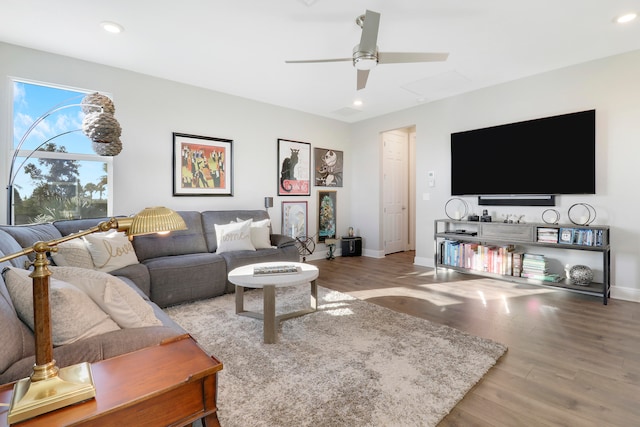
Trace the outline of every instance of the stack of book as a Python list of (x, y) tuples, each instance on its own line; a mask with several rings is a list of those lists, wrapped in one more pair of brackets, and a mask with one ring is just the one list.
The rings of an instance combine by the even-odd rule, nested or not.
[(522, 277), (551, 282), (558, 282), (562, 280), (562, 276), (552, 273), (548, 271), (547, 261), (543, 255), (524, 253), (522, 259), (522, 271), (520, 275)]
[(537, 241), (544, 243), (558, 243), (558, 235), (559, 230), (556, 228), (551, 228), (541, 227), (537, 229)]

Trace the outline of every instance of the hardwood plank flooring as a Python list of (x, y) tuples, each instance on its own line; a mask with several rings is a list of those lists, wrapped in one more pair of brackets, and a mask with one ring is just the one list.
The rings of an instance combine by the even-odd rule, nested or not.
[(433, 269), (413, 265), (414, 252), (408, 251), (377, 259), (365, 257), (338, 257), (333, 260), (316, 260), (311, 262), (320, 268), (318, 284), (391, 309), (419, 317), (506, 344), (510, 349), (488, 373), (464, 398), (439, 425), (452, 426), (640, 426), (640, 304), (613, 299), (605, 306), (600, 298), (564, 291), (500, 281), (439, 269), (436, 277)]

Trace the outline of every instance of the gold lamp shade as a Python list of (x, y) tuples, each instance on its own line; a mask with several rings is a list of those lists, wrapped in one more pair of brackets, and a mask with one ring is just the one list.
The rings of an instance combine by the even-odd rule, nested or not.
[(187, 226), (182, 217), (174, 211), (165, 207), (148, 207), (143, 210), (133, 217), (132, 222), (126, 233), (130, 236), (140, 235), (163, 232), (168, 232), (182, 230), (186, 230)]

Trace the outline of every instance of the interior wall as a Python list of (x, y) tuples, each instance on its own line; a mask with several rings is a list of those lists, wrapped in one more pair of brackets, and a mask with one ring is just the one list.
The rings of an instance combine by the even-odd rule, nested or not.
[[(376, 168), (377, 136), (384, 130), (416, 124), (416, 194), (417, 242), (415, 264), (433, 266), (434, 249), (433, 238), (433, 220), (445, 217), (444, 206), (450, 196), (450, 134), (454, 132), (596, 108), (597, 172), (596, 195), (558, 196), (555, 207), (561, 214), (560, 223), (569, 223), (567, 212), (572, 204), (582, 202), (590, 203), (598, 211), (594, 224), (611, 226), (612, 263), (612, 297), (640, 301), (640, 223), (634, 213), (640, 206), (637, 187), (640, 177), (638, 138), (640, 134), (640, 86), (636, 83), (640, 70), (640, 51), (635, 51), (542, 74), (430, 103), (351, 125), (351, 156), (361, 160), (353, 165), (355, 181), (352, 196), (352, 212), (369, 212), (365, 221), (360, 221), (371, 252), (379, 252), (382, 248), (382, 237), (379, 231), (378, 191), (359, 191), (377, 184), (380, 171)], [(522, 214), (526, 222), (541, 222), (542, 207), (490, 207), (488, 212), (498, 219), (505, 214)], [(539, 147), (532, 147), (531, 157), (521, 161), (535, 161), (553, 156), (553, 149), (542, 142)], [(486, 171), (478, 164), (478, 179), (497, 179), (500, 171)], [(428, 187), (426, 173), (432, 169), (436, 174), (435, 187)], [(567, 167), (563, 159), (555, 159), (543, 167)], [(571, 251), (570, 263), (578, 263), (582, 259), (580, 251)], [(476, 198), (467, 198), (474, 212), (480, 212)]]
[[(274, 230), (279, 231), (281, 226), (281, 200), (308, 201), (308, 228), (310, 236), (317, 233), (317, 188), (312, 185), (310, 197), (277, 197), (277, 139), (281, 138), (311, 143), (311, 147), (333, 148), (344, 152), (344, 167), (348, 171), (352, 163), (348, 148), (349, 136), (348, 125), (342, 122), (132, 72), (11, 45), (0, 42), (0, 153), (8, 153), (10, 141), (11, 88), (10, 77), (14, 77), (112, 93), (116, 109), (115, 115), (122, 127), (123, 150), (114, 160), (114, 214), (133, 214), (148, 206), (161, 205), (180, 210), (263, 209), (265, 196), (274, 197), (274, 207), (269, 209)], [(172, 132), (233, 139), (233, 197), (174, 197), (172, 193)], [(342, 230), (350, 225), (350, 179), (345, 179), (344, 187), (338, 189), (338, 205), (337, 226)], [(3, 154), (0, 161), (0, 221), (6, 223), (6, 189), (9, 161)], [(317, 254), (324, 257), (323, 245), (318, 245)]]

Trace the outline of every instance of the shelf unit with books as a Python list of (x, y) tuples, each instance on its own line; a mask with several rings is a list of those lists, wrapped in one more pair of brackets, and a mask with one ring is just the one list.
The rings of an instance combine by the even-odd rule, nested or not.
[[(585, 226), (527, 223), (481, 222), (446, 219), (434, 220), (434, 237), (435, 253), (434, 257), (435, 275), (442, 268), (508, 281), (565, 289), (569, 291), (602, 297), (605, 306), (610, 296), (610, 230), (608, 226)], [(587, 285), (578, 285), (570, 283), (561, 273), (548, 270), (544, 256), (537, 254), (535, 248), (551, 248), (555, 250), (588, 251), (602, 254), (602, 282), (594, 282)]]

